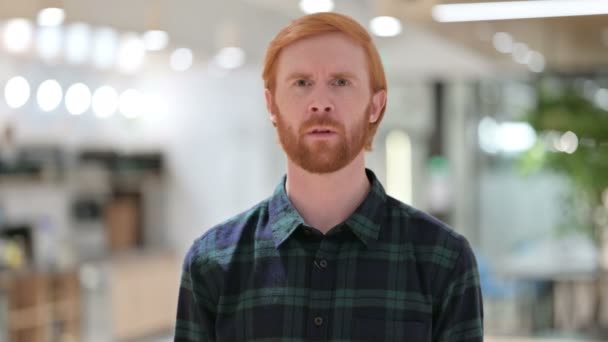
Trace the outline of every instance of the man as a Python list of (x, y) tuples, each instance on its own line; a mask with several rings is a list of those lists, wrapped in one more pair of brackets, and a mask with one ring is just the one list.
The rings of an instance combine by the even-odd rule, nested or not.
[(267, 108), (287, 158), (287, 172), (272, 196), (245, 212), (212, 228), (194, 242), (185, 259), (178, 306), (175, 341), (482, 341), (482, 301), (475, 259), (467, 241), (441, 222), (387, 195), (372, 171), (364, 167), (364, 152), (371, 149), (372, 139), (384, 114), (387, 92), (384, 71), (377, 51), (365, 29), (349, 17), (332, 13), (320, 13), (299, 18), (280, 31), (268, 47), (263, 73)]

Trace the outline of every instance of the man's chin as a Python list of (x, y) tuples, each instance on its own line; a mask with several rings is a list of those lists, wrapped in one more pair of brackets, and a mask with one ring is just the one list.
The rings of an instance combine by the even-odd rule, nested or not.
[(344, 166), (340, 166), (324, 164), (317, 164), (313, 165), (300, 165), (301, 168), (310, 173), (315, 174), (321, 175), (333, 173), (338, 171), (342, 169)]
[(321, 152), (316, 154), (308, 155), (313, 158), (303, 158), (299, 159), (299, 166), (303, 169), (311, 173), (318, 174), (325, 174), (332, 173), (338, 171), (346, 166), (347, 162), (341, 158), (335, 153), (325, 153)]

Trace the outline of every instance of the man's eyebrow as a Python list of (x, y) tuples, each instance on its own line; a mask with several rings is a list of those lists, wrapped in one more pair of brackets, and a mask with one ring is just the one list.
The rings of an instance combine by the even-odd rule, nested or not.
[(354, 73), (350, 72), (337, 72), (339, 73), (335, 73), (331, 74), (331, 77), (335, 79), (353, 79), (357, 80), (358, 78)]
[(296, 79), (309, 79), (311, 78), (311, 74), (302, 72), (296, 72), (289, 74), (285, 79), (286, 81), (290, 81)]
[[(312, 78), (311, 74), (310, 73), (300, 72), (296, 72), (289, 74), (284, 80), (289, 81), (297, 79), (308, 79)], [(338, 78), (353, 79), (357, 80), (358, 78), (355, 73), (349, 72), (338, 72), (330, 74), (330, 77), (336, 79)]]

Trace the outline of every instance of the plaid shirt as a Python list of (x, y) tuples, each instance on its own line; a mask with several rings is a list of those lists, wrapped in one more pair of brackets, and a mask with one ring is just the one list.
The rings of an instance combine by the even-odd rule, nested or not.
[(185, 258), (178, 302), (175, 341), (483, 341), (483, 327), (482, 300), (475, 257), (466, 239), (438, 220), (387, 195), (372, 171), (365, 170), (372, 188), (356, 211), (344, 222), (334, 227), (325, 235), (307, 225), (288, 199), (285, 189), (285, 175), (272, 196), (254, 207), (211, 229), (195, 241)]

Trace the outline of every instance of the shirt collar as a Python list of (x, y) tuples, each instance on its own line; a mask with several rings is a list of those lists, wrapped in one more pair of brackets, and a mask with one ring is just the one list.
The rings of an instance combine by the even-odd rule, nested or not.
[[(386, 202), (386, 194), (384, 189), (373, 172), (369, 169), (365, 169), (366, 175), (370, 183), (370, 190), (364, 200), (350, 217), (344, 222), (361, 241), (367, 245), (371, 242), (377, 240), (384, 215), (383, 209)], [(271, 226), (273, 239), (277, 249), (283, 242), (289, 238), (299, 225), (304, 224), (304, 220), (295, 208), (289, 199), (286, 192), (285, 185), (287, 176), (285, 174), (279, 183), (270, 199), (269, 208), (269, 221)]]

